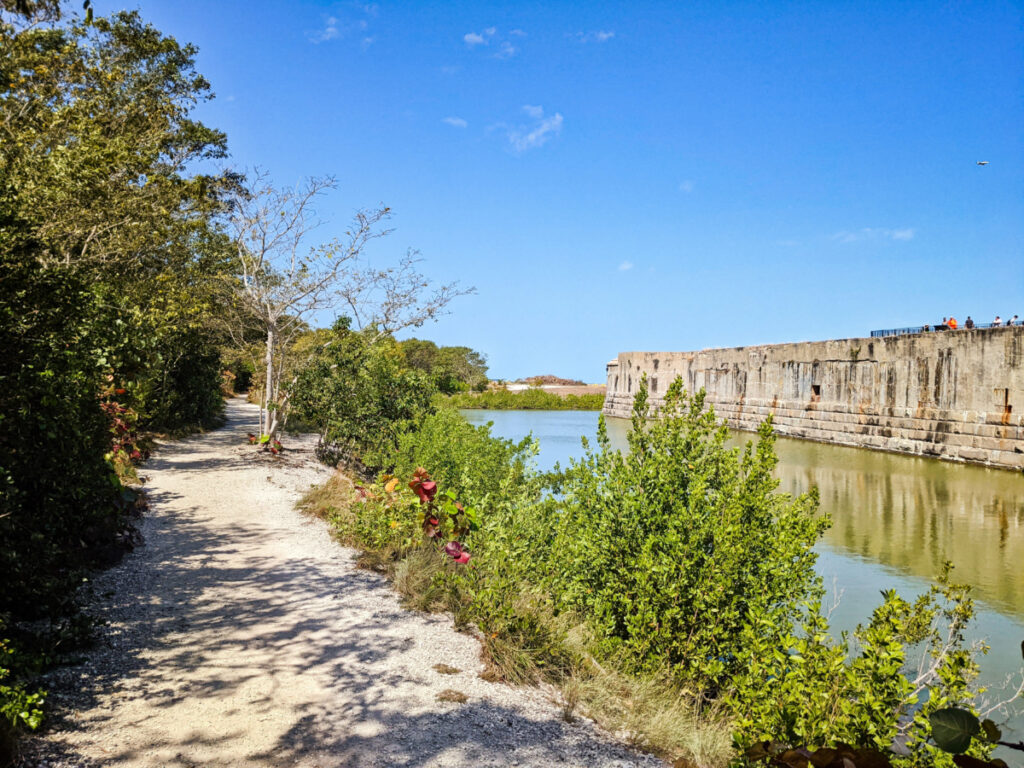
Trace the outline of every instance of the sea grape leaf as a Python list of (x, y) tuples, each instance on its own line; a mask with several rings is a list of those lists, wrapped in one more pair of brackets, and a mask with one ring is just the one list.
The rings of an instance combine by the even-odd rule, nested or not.
[(929, 718), (932, 728), (932, 738), (940, 749), (953, 754), (963, 753), (969, 748), (972, 738), (981, 732), (981, 726), (977, 717), (968, 711), (958, 708), (946, 708), (930, 713)]
[(988, 740), (994, 742), (999, 741), (1002, 736), (1001, 731), (997, 725), (990, 719), (986, 719), (981, 722), (981, 726)]

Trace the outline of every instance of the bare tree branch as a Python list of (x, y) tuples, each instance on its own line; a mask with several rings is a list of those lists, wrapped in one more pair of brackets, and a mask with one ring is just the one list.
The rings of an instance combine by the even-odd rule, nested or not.
[(453, 298), (473, 292), (452, 283), (436, 287), (418, 270), (419, 254), (410, 249), (395, 267), (375, 268), (364, 255), (367, 245), (391, 232), (382, 225), (392, 216), (388, 206), (357, 211), (345, 236), (309, 246), (310, 234), (321, 225), (314, 207), (319, 198), (337, 187), (334, 178), (310, 178), (292, 190), (272, 187), (265, 173), (257, 171), (248, 189), (237, 189), (230, 202), (229, 226), (235, 245), (238, 267), (234, 296), (238, 311), (232, 321), (232, 338), (239, 338), (256, 326), (264, 336), (266, 434), (276, 436), (290, 396), (281, 387), (286, 351), (321, 311), (343, 308), (351, 314), (356, 330), (371, 330), (373, 342), (406, 328), (419, 326), (442, 315)]

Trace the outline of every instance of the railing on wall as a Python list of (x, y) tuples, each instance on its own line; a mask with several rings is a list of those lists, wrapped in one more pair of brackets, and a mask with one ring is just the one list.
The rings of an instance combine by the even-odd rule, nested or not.
[[(951, 329), (947, 326), (942, 324), (933, 326), (920, 326), (891, 329), (874, 330), (869, 333), (871, 337), (876, 338), (939, 331), (947, 331)], [(1006, 323), (976, 323), (973, 329), (985, 329), (999, 327), (1004, 327)], [(957, 330), (970, 330), (961, 325), (958, 326)]]

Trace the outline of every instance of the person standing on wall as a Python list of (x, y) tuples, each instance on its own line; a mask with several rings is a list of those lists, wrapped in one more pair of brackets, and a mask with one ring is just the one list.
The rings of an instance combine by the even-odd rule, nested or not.
[(976, 326), (971, 316), (968, 316), (966, 320), (964, 325), (966, 329), (972, 329)]

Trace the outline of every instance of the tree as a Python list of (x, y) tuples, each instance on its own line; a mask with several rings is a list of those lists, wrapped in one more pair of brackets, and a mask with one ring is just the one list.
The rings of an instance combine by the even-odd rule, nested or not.
[(462, 346), (441, 347), (438, 351), (435, 367), (441, 389), (449, 394), (462, 389), (483, 389), (487, 382), (487, 370), (486, 357), (468, 347)]
[(122, 484), (117, 471), (137, 411), (179, 426), (207, 420), (219, 411), (220, 360), (207, 328), (215, 275), (227, 266), (228, 242), (216, 225), (231, 176), (195, 174), (196, 162), (224, 156), (225, 136), (190, 117), (195, 103), (210, 97), (208, 83), (194, 70), (194, 49), (160, 33), (131, 12), (104, 18), (60, 23), (59, 0), (0, 0), (0, 287), (0, 631), (14, 642), (0, 644), (0, 764), (15, 726), (36, 728), (40, 714), (24, 684), (39, 671), (38, 663), (66, 653), (86, 627), (73, 618), (87, 569), (116, 559), (133, 541), (130, 513), (138, 496)]
[(293, 189), (277, 189), (259, 172), (249, 189), (238, 189), (233, 195), (229, 226), (235, 243), (239, 275), (233, 286), (237, 311), (234, 327), (237, 336), (247, 329), (258, 328), (263, 337), (264, 386), (261, 395), (260, 432), (275, 438), (282, 426), (291, 393), (282, 384), (286, 356), (295, 340), (321, 312), (345, 308), (354, 330), (364, 331), (368, 347), (402, 329), (420, 325), (442, 313), (451, 300), (470, 291), (452, 283), (431, 289), (431, 283), (416, 269), (420, 260), (416, 251), (408, 251), (396, 266), (379, 269), (367, 262), (364, 251), (370, 242), (389, 233), (381, 225), (392, 215), (388, 207), (357, 211), (345, 237), (310, 246), (310, 235), (319, 225), (314, 205), (317, 199), (337, 186), (333, 178), (311, 178)]
[(486, 357), (466, 346), (439, 347), (432, 341), (412, 338), (401, 342), (402, 349), (410, 366), (430, 374), (434, 379), (440, 391), (449, 394), (470, 389), (483, 389), (488, 381)]
[[(90, 287), (90, 295), (102, 308), (90, 347), (112, 375), (128, 388), (133, 407), (153, 415), (169, 413), (168, 387), (162, 383), (193, 370), (179, 352), (181, 339), (204, 337), (206, 347), (214, 348), (204, 329), (213, 310), (214, 276), (227, 269), (231, 253), (216, 220), (224, 209), (224, 190), (237, 182), (231, 174), (194, 174), (196, 163), (226, 156), (226, 136), (192, 119), (193, 106), (211, 97), (209, 83), (195, 71), (195, 49), (160, 33), (134, 13), (121, 13), (89, 23), (74, 20), (66, 26), (28, 26), (20, 31), (12, 24), (0, 24), (0, 75), (8, 85), (0, 95), (0, 253), (4, 259), (27, 259), (47, 270), (62, 270)], [(213, 417), (220, 404), (208, 399), (205, 420)], [(79, 307), (64, 307), (70, 325)], [(42, 272), (26, 271), (36, 279)]]
[(367, 467), (382, 464), (395, 449), (400, 435), (412, 428), (429, 409), (432, 396), (437, 392), (431, 376), (408, 365), (400, 345), (389, 336), (377, 340), (374, 328), (358, 331), (349, 330), (346, 318), (341, 318), (332, 329), (314, 332), (330, 343), (317, 343), (307, 364), (298, 372), (293, 401), (297, 414), (306, 423), (316, 427), (321, 437), (321, 457), (331, 463), (355, 460)]
[[(208, 359), (197, 334), (208, 308), (210, 275), (223, 267), (223, 243), (211, 220), (222, 205), (218, 191), (227, 178), (190, 175), (196, 160), (220, 157), (225, 151), (225, 137), (190, 118), (192, 106), (208, 97), (209, 85), (194, 69), (194, 49), (160, 33), (133, 13), (121, 13), (86, 24), (75, 20), (66, 26), (0, 21), (0, 243), (0, 517), (0, 611), (18, 620), (67, 610), (82, 568), (104, 556), (124, 532), (125, 497), (105, 455), (112, 450), (111, 419), (101, 403), (101, 392), (119, 389), (118, 400), (139, 405), (145, 393), (157, 407), (196, 392), (174, 392), (197, 359)], [(182, 333), (194, 341), (185, 360), (181, 356)]]

